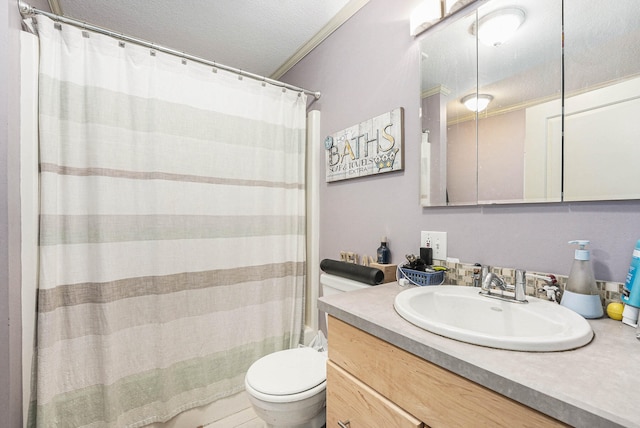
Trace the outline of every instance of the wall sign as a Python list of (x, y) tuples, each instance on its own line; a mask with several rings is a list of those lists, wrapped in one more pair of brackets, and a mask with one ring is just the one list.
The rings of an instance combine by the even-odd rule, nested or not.
[(326, 181), (329, 182), (402, 170), (403, 166), (403, 146), (404, 142), (403, 133), (403, 108), (398, 108), (391, 111), (348, 128), (326, 137), (325, 141), (326, 157)]

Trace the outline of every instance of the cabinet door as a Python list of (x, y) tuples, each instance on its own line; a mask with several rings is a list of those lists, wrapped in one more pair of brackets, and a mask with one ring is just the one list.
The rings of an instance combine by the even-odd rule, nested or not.
[(327, 367), (327, 428), (345, 426), (351, 428), (378, 427), (419, 428), (424, 426), (421, 422), (333, 363), (328, 360)]

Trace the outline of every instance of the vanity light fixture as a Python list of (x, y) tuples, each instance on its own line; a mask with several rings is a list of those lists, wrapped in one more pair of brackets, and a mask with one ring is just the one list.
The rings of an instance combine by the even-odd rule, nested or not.
[(513, 36), (525, 20), (525, 13), (522, 9), (514, 8), (505, 8), (496, 10), (480, 18), (477, 23), (473, 24), (470, 29), (471, 34), (476, 35), (481, 43), (488, 46), (498, 46), (504, 43)]
[(440, 0), (422, 0), (418, 6), (410, 13), (410, 36), (416, 36), (428, 28), (442, 18), (442, 6)]
[(446, 15), (450, 14), (473, 2), (474, 0), (444, 0), (444, 5), (445, 9), (444, 10)]
[(461, 99), (461, 101), (465, 106), (468, 110), (475, 112), (480, 112), (486, 109), (489, 103), (493, 100), (493, 96), (486, 94), (469, 94)]

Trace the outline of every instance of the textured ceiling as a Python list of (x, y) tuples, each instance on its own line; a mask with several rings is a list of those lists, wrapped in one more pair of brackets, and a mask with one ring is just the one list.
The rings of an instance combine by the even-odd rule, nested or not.
[(171, 0), (59, 0), (55, 1), (39, 0), (25, 0), (31, 6), (48, 11), (59, 6), (62, 15), (206, 59), (263, 76), (278, 78), (301, 57), (364, 5), (368, 0), (194, 0), (186, 2)]

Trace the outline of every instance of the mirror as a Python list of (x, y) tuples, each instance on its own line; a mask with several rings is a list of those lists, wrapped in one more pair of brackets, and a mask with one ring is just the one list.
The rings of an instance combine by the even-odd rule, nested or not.
[(563, 193), (565, 201), (628, 199), (640, 198), (640, 100), (640, 5), (637, 0), (617, 0), (613, 2), (604, 2), (592, 0), (565, 0), (565, 62), (564, 169)]
[[(421, 40), (422, 127), (421, 202), (423, 206), (461, 205), (625, 199), (640, 199), (640, 144), (633, 144), (633, 137), (640, 134), (640, 121), (631, 119), (640, 114), (640, 37), (638, 25), (640, 13), (636, 0), (610, 2), (575, 0), (520, 0), (514, 1), (493, 0), (479, 3), (474, 10), (464, 9), (426, 33)], [(506, 41), (482, 42), (475, 35), (486, 33), (486, 23), (493, 17), (502, 18), (512, 12), (522, 21), (517, 31)], [(479, 112), (470, 111), (461, 102), (464, 98), (482, 94), (491, 96), (489, 105)], [(562, 50), (563, 4), (565, 46)]]

